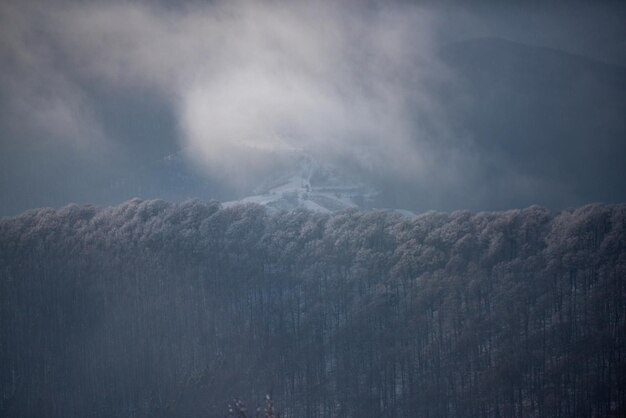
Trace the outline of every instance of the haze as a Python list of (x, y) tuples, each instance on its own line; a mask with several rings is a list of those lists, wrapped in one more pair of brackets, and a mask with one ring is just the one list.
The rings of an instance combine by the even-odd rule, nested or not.
[(324, 163), (338, 166), (382, 190), (378, 206), (420, 210), (493, 210), (537, 204), (557, 209), (599, 201), (625, 201), (626, 109), (626, 48), (623, 25), (626, 8), (617, 2), (503, 6), (488, 2), (475, 6), (402, 2), (177, 2), (85, 2), (56, 2), (4, 2), (0, 8), (0, 215), (10, 215), (35, 207), (82, 203), (115, 204), (136, 196), (143, 198), (233, 200), (249, 194), (259, 180), (289, 164), (293, 154), (303, 152)]

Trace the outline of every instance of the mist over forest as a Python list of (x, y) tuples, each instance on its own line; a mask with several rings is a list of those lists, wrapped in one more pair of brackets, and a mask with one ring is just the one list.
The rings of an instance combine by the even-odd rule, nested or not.
[(0, 216), (12, 216), (36, 207), (62, 207), (70, 203), (112, 206), (136, 197), (180, 202), (189, 199), (235, 201), (251, 195), (269, 179), (283, 174), (300, 152), (321, 164), (339, 168), (381, 194), (373, 207), (406, 209), (411, 211), (500, 210), (540, 205), (554, 211), (595, 202), (618, 203), (626, 201), (626, 117), (626, 3), (613, 1), (521, 2), (506, 4), (490, 0), (469, 3), (456, 1), (272, 1), (238, 0), (107, 1), (27, 0), (0, 3)]
[(390, 212), (349, 210), (327, 215), (301, 210), (269, 214), (264, 207), (252, 204), (223, 208), (219, 203), (147, 201), (135, 199), (115, 207), (69, 206), (59, 209), (37, 209), (0, 221), (0, 415), (51, 417), (174, 417), (226, 416), (228, 402), (236, 396), (245, 402), (251, 414), (269, 393), (282, 417), (383, 417), (622, 416), (626, 411), (626, 205), (591, 205), (554, 213), (538, 206), (502, 212), (429, 212), (410, 219)]
[(249, 418), (454, 418), (626, 417), (626, 1), (498, 1), (314, 0), (0, 0), (0, 417)]

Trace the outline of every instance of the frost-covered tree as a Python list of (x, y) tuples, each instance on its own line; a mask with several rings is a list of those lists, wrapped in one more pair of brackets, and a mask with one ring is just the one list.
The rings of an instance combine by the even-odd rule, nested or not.
[(626, 410), (626, 205), (591, 205), (554, 214), (540, 207), (503, 212), (427, 213), (408, 220), (392, 213), (347, 211), (326, 216), (301, 210), (270, 215), (257, 204), (223, 208), (219, 203), (192, 201), (179, 204), (135, 199), (116, 207), (70, 206), (60, 209), (37, 209), (0, 222), (0, 416), (222, 416), (229, 398), (261, 399), (271, 390), (284, 417), (621, 416)]

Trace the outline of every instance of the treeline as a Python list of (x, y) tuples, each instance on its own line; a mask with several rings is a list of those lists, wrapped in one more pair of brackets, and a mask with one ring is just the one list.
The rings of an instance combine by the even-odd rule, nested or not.
[(626, 416), (626, 205), (592, 205), (553, 214), (539, 207), (495, 213), (427, 213), (410, 220), (391, 213), (347, 211), (326, 216), (302, 210), (269, 215), (260, 206), (246, 205), (223, 208), (219, 203), (146, 201), (134, 200), (113, 208), (67, 206), (62, 209), (37, 209), (0, 222), (0, 416), (75, 417), (223, 417), (233, 396), (245, 400), (251, 411), (270, 392), (283, 417), (557, 417)]

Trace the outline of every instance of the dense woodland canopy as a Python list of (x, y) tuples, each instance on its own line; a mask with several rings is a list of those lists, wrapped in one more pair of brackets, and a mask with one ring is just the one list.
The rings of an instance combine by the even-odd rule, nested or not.
[(134, 200), (113, 208), (69, 206), (61, 209), (37, 209), (0, 222), (0, 416), (15, 417), (132, 417), (223, 417), (233, 396), (245, 400), (250, 411), (270, 393), (283, 417), (519, 417), (626, 416), (626, 205), (592, 205), (553, 214), (540, 207), (492, 213), (426, 213), (411, 220), (392, 213), (351, 211), (325, 215), (299, 210), (271, 215), (258, 205), (245, 205), (223, 208), (219, 203), (146, 201)]

